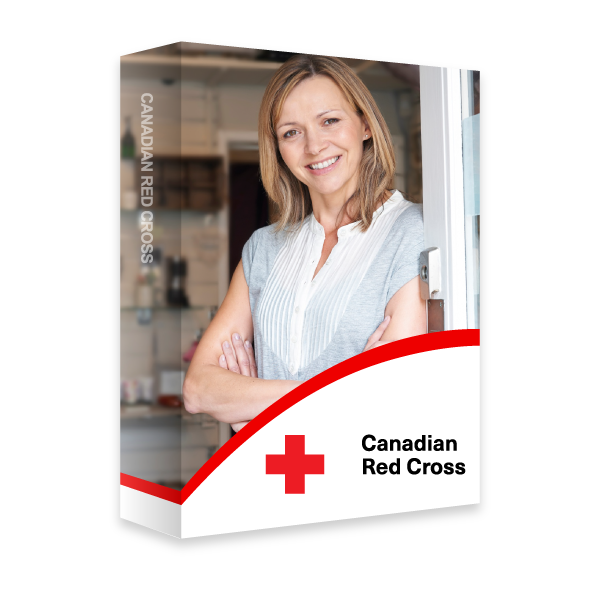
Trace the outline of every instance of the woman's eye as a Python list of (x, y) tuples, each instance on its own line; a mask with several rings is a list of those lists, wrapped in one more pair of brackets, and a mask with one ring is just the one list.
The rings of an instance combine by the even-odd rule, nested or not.
[(291, 130), (287, 132), (283, 135), (284, 138), (288, 138), (293, 137), (292, 133), (293, 134), (297, 133), (297, 130)]
[(336, 122), (340, 120), (336, 118), (331, 118), (326, 120), (325, 121), (326, 125), (329, 122)]

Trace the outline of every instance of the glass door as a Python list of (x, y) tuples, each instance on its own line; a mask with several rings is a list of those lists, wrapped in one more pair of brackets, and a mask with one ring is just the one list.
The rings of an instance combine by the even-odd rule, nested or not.
[(462, 133), (463, 139), (463, 170), (464, 192), (465, 244), (467, 298), (467, 327), (479, 329), (480, 325), (480, 166), (480, 82), (479, 71), (461, 70)]
[(425, 244), (427, 248), (439, 248), (441, 285), (432, 297), (443, 310), (443, 330), (479, 328), (479, 258), (480, 236), (479, 155), (479, 72), (449, 68), (421, 66), (420, 73), (424, 220), (425, 228)]

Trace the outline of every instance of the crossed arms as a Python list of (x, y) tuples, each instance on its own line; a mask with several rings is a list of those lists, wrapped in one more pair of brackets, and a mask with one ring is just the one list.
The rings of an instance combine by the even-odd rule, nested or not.
[[(186, 410), (191, 413), (207, 413), (222, 422), (230, 423), (236, 431), (281, 397), (300, 385), (302, 381), (282, 380), (267, 380), (258, 378), (251, 342), (253, 338), (253, 327), (248, 288), (240, 261), (235, 271), (227, 294), (219, 310), (200, 341), (188, 370), (183, 386), (183, 397)], [(386, 318), (370, 337), (363, 351), (367, 351), (380, 345), (426, 332), (425, 302), (420, 298), (418, 280), (416, 276), (396, 292), (385, 308)]]

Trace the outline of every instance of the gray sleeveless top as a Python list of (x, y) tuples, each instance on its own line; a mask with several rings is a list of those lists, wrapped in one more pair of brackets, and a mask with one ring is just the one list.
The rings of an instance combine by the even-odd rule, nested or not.
[(242, 254), (242, 264), (249, 291), (254, 331), (254, 348), (259, 377), (266, 379), (287, 379), (304, 381), (340, 362), (362, 352), (368, 338), (382, 321), (387, 303), (402, 286), (419, 274), (419, 255), (424, 248), (422, 206), (408, 201), (396, 190), (386, 203), (375, 212), (373, 222), (366, 232), (360, 232), (355, 222), (338, 229), (338, 242), (314, 280), (313, 275), (320, 258), (325, 237), (324, 230), (312, 214), (306, 218), (298, 232), (283, 231), (276, 233), (273, 225), (258, 229), (245, 244)]

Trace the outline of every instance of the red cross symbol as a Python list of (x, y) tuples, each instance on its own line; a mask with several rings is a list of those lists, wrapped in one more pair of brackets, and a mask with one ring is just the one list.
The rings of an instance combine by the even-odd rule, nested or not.
[(305, 435), (285, 435), (285, 455), (266, 455), (266, 474), (281, 474), (285, 475), (285, 494), (305, 494), (305, 475), (310, 474), (324, 474), (324, 455), (305, 455)]

